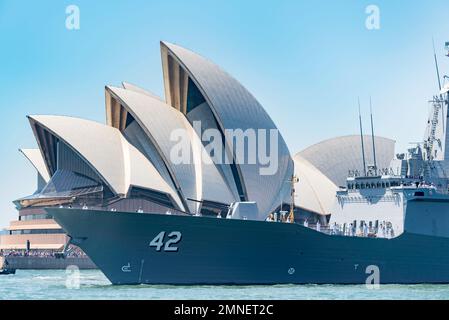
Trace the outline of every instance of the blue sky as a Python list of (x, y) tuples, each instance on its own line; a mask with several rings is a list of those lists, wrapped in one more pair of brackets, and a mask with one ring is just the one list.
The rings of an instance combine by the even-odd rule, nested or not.
[[(35, 147), (36, 143), (26, 118), (27, 114), (61, 114), (78, 116), (104, 122), (104, 84), (119, 85), (123, 80), (138, 84), (162, 96), (163, 88), (159, 41), (166, 40), (189, 48), (213, 60), (245, 85), (257, 98), (276, 122), (293, 153), (321, 140), (340, 135), (358, 133), (357, 96), (361, 97), (365, 128), (368, 133), (369, 95), (373, 97), (376, 127), (376, 133), (396, 140), (398, 151), (404, 150), (410, 142), (422, 140), (427, 114), (427, 100), (436, 92), (437, 84), (433, 63), (432, 40), (434, 36), (442, 73), (449, 73), (449, 58), (443, 58), (443, 42), (449, 40), (449, 2), (444, 0), (407, 2), (396, 0), (374, 1), (329, 0), (313, 1), (244, 1), (238, 0), (104, 1), (98, 0), (44, 1), (0, 0), (0, 64), (1, 152), (0, 165), (4, 169), (0, 189), (0, 226), (4, 226), (17, 215), (11, 201), (34, 191), (36, 181), (33, 169), (17, 151), (19, 147)], [(72, 3), (80, 8), (80, 30), (65, 29), (66, 7)], [(380, 8), (380, 30), (367, 30), (365, 8), (372, 3)]]

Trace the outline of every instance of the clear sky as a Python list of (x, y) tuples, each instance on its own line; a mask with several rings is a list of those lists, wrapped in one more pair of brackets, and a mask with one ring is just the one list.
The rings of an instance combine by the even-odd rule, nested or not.
[[(159, 41), (164, 40), (182, 45), (211, 59), (239, 80), (261, 102), (280, 129), (293, 153), (324, 139), (358, 132), (357, 96), (361, 97), (366, 133), (369, 128), (369, 95), (373, 97), (377, 134), (396, 139), (398, 152), (404, 150), (409, 142), (422, 141), (428, 108), (427, 101), (438, 90), (433, 60), (432, 37), (434, 37), (442, 71), (449, 75), (449, 58), (443, 58), (443, 43), (449, 40), (449, 0), (401, 1), (397, 0), (365, 1), (340, 0), (300, 1), (185, 0), (155, 1), (48, 0), (44, 1), (0, 0), (0, 64), (1, 152), (0, 165), (3, 170), (0, 188), (0, 227), (17, 216), (11, 201), (34, 192), (36, 184), (35, 172), (18, 151), (19, 147), (37, 147), (26, 118), (27, 114), (58, 114), (78, 116), (104, 122), (104, 84), (118, 85), (123, 81), (135, 83), (163, 96)], [(365, 26), (366, 6), (376, 4), (380, 10), (380, 30), (368, 30)], [(66, 29), (66, 7), (73, 4), (80, 8), (80, 30)]]

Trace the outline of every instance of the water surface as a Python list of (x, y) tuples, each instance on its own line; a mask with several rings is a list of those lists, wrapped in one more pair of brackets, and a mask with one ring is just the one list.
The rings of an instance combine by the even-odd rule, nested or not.
[(114, 299), (220, 299), (228, 300), (233, 299), (319, 299), (323, 300), (348, 299), (449, 299), (449, 285), (383, 285), (377, 290), (368, 289), (363, 285), (287, 285), (265, 286), (155, 286), (148, 285), (128, 286), (113, 286), (99, 270), (79, 270), (79, 283), (72, 273), (68, 273), (64, 270), (18, 270), (15, 275), (0, 276), (0, 299), (105, 299), (109, 300)]

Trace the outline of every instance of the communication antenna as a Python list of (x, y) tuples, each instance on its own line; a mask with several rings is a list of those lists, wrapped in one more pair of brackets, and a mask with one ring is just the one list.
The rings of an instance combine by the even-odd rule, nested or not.
[(439, 90), (441, 91), (442, 87), (441, 86), (441, 82), (439, 70), (438, 62), (436, 54), (435, 46), (433, 37), (432, 40), (434, 54), (434, 58), (436, 70), (438, 81)]
[(377, 166), (376, 155), (375, 142), (374, 129), (373, 122), (372, 105), (372, 100), (370, 95), (370, 112), (371, 124), (372, 142), (373, 151), (374, 165), (375, 174), (377, 177)]
[(365, 155), (364, 146), (363, 132), (362, 125), (362, 121), (360, 107), (360, 98), (358, 98), (359, 117), (360, 130), (361, 144), (362, 152), (363, 166), (364, 174), (365, 178), (367, 176), (366, 167)]

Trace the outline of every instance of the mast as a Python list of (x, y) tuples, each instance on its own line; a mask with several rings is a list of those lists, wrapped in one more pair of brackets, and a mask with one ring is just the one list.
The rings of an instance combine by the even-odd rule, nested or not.
[(364, 176), (366, 176), (367, 175), (366, 168), (365, 154), (364, 147), (363, 131), (362, 126), (362, 121), (360, 107), (360, 98), (358, 98), (359, 116), (360, 134), (361, 140), (362, 156), (363, 162), (363, 166)]
[[(442, 109), (443, 129), (445, 141), (447, 141), (447, 138), (446, 138), (448, 134), (447, 129), (447, 118), (449, 115), (449, 88), (448, 90), (446, 85), (442, 90), (442, 92), (440, 89), (440, 98), (442, 101)], [(449, 42), (445, 42), (445, 49), (447, 53), (447, 54), (444, 56), (449, 57)], [(449, 146), (445, 145), (444, 160), (448, 160), (446, 156), (447, 153), (446, 150)], [(443, 87), (446, 80), (447, 79), (449, 79), (448, 75), (443, 75)], [(444, 94), (446, 94), (446, 100), (444, 95)]]
[[(449, 42), (445, 42), (445, 49), (447, 52), (446, 57), (449, 57)], [(445, 92), (447, 97), (447, 101), (446, 101), (448, 108), (449, 106), (449, 90)], [(447, 75), (444, 75), (443, 78), (443, 85), (447, 78), (448, 80), (449, 78)], [(444, 91), (446, 90), (444, 87)], [(445, 99), (443, 98), (442, 98), (443, 100)], [(444, 93), (443, 96), (444, 98)], [(441, 90), (440, 91), (441, 93)], [(444, 103), (443, 104), (444, 106)], [(444, 116), (443, 117), (444, 119)]]
[(377, 177), (377, 170), (378, 172), (376, 157), (375, 141), (374, 130), (373, 122), (372, 105), (372, 100), (370, 95), (370, 112), (371, 124), (372, 142), (373, 153), (374, 165), (375, 174)]
[(290, 180), (291, 186), (291, 193), (290, 206), (290, 210), (288, 218), (288, 219), (292, 224), (294, 221), (294, 214), (295, 198), (294, 200), (296, 190), (295, 189), (295, 183), (297, 183), (299, 182), (299, 178), (295, 175), (293, 175)]
[(439, 90), (441, 91), (442, 87), (441, 86), (441, 82), (439, 70), (438, 62), (435, 49), (434, 39), (432, 37), (433, 48), (434, 54), (434, 58), (436, 70), (436, 74), (437, 74)]
[[(437, 74), (439, 93), (442, 89), (438, 62), (435, 47), (434, 38), (432, 38), (433, 51), (434, 55), (434, 59), (436, 71), (436, 76)], [(435, 100), (433, 107), (434, 107), (434, 112), (439, 112), (437, 108), (435, 111), (435, 108), (440, 107), (441, 105), (443, 128), (444, 131), (444, 112), (443, 107), (444, 109), (444, 105), (442, 102), (442, 96), (440, 92), (439, 99), (438, 96), (434, 96), (434, 102)], [(438, 119), (435, 120), (438, 121)]]

